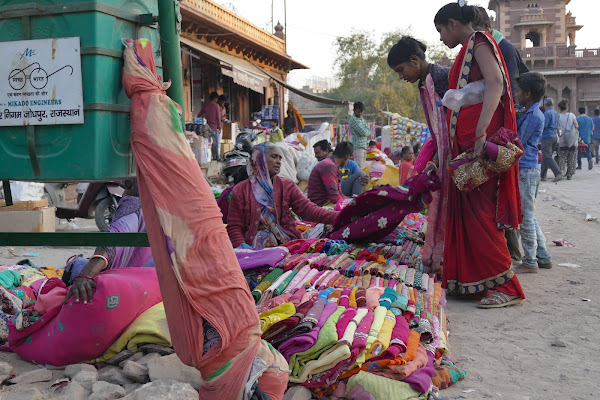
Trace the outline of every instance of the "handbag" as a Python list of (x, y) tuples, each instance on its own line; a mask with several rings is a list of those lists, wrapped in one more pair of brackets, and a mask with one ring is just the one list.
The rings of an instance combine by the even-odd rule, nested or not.
[(484, 150), (484, 159), (475, 157), (473, 153), (463, 153), (449, 162), (449, 171), (452, 178), (458, 189), (465, 192), (469, 192), (487, 181), (494, 176), (507, 171), (517, 164), (519, 160), (524, 154), (524, 148), (516, 132), (510, 130), (506, 128), (502, 127), (487, 140)]

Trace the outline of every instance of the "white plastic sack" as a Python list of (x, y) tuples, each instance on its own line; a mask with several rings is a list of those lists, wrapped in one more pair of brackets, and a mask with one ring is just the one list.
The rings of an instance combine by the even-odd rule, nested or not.
[(277, 175), (283, 177), (293, 180), (296, 183), (298, 183), (297, 177), (296, 165), (302, 154), (302, 152), (297, 150), (291, 145), (285, 142), (279, 142), (274, 144), (282, 150), (283, 155), (282, 162), (280, 173)]
[(300, 181), (308, 181), (311, 172), (314, 167), (318, 162), (318, 160), (307, 152), (304, 152), (298, 161), (296, 166), (297, 172), (297, 179)]
[(10, 184), (13, 201), (32, 201), (41, 200), (44, 194), (44, 183), (33, 182), (29, 182), (11, 181)]

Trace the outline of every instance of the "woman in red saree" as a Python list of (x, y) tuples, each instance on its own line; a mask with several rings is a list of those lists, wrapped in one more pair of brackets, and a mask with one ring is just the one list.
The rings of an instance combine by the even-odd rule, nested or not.
[[(464, 295), (487, 295), (477, 305), (482, 308), (498, 308), (520, 303), (525, 297), (517, 277), (511, 267), (511, 260), (502, 229), (518, 227), (522, 220), (517, 165), (503, 173), (468, 192), (461, 192), (451, 181), (449, 185), (447, 226), (444, 252), (443, 285), (449, 292)], [(435, 17), (434, 22), (444, 44), (450, 48), (464, 44), (449, 74), (449, 89), (461, 89), (468, 83), (485, 79), (484, 103), (462, 107), (458, 113), (449, 109), (447, 114), (451, 159), (466, 151), (482, 158), (487, 138), (503, 127), (516, 132), (515, 113), (505, 64), (498, 47), (491, 35), (473, 30), (471, 23), (476, 17), (476, 8), (462, 3), (449, 3), (440, 9)]]

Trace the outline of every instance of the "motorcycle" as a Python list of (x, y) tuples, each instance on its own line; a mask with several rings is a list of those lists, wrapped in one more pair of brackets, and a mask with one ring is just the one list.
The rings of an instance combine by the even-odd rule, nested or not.
[(101, 232), (108, 232), (115, 211), (118, 205), (119, 200), (123, 196), (124, 190), (120, 181), (101, 181), (87, 184), (78, 184), (77, 190), (78, 194), (78, 203), (76, 207), (67, 207), (57, 203), (53, 203), (54, 199), (61, 198), (56, 192), (56, 188), (51, 184), (46, 184), (45, 189), (49, 202), (56, 207), (56, 217), (69, 220), (76, 218), (94, 219), (98, 228)]
[(239, 134), (236, 138), (236, 142), (233, 150), (224, 154), (222, 171), (230, 183), (238, 183), (248, 178), (246, 168), (252, 152), (254, 144), (258, 136), (262, 131), (247, 129)]

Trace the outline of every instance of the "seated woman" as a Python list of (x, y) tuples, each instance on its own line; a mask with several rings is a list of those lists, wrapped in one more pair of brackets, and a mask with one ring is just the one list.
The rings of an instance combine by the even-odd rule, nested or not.
[[(72, 296), (77, 303), (81, 300), (85, 304), (92, 299), (96, 283), (91, 279), (104, 270), (128, 267), (154, 267), (151, 249), (147, 247), (97, 247), (94, 254), (89, 261), (81, 257), (72, 260), (65, 269), (63, 280), (67, 286), (72, 284), (65, 298), (65, 302)], [(110, 233), (127, 233), (146, 232), (145, 224), (138, 192), (135, 180), (126, 180), (124, 197), (120, 200), (109, 229)]]
[(276, 176), (280, 172), (282, 157), (281, 149), (271, 143), (262, 143), (255, 147), (248, 168), (249, 179), (238, 184), (233, 192), (229, 210), (227, 231), (233, 246), (237, 247), (244, 243), (256, 248), (274, 247), (289, 241), (301, 238), (300, 232), (296, 229), (291, 211), (293, 211), (302, 218), (312, 222), (332, 224), (338, 213), (333, 211), (323, 209), (310, 202), (292, 180)]

